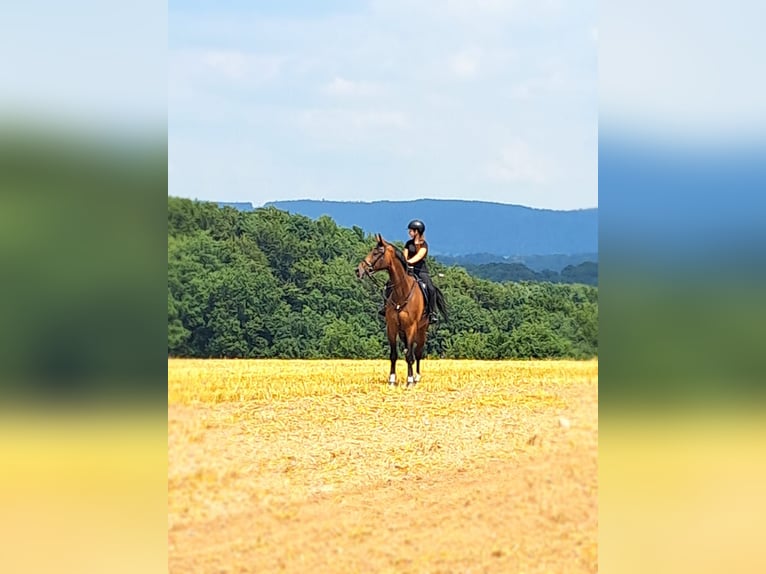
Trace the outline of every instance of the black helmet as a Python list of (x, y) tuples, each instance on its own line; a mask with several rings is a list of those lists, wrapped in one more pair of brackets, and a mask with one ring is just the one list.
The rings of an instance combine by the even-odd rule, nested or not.
[(416, 219), (411, 221), (410, 221), (408, 225), (408, 229), (412, 229), (418, 231), (421, 235), (425, 233), (425, 224), (421, 221)]

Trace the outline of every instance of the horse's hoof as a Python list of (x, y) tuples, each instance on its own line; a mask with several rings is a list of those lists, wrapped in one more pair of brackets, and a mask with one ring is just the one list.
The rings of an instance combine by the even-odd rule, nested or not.
[(388, 387), (393, 388), (391, 387), (396, 387), (397, 385), (397, 383), (395, 382), (389, 382), (388, 385)]

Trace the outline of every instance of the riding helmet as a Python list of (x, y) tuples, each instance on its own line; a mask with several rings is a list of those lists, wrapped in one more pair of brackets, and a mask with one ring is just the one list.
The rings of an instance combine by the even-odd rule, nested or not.
[(412, 229), (418, 231), (421, 235), (425, 233), (425, 224), (421, 221), (416, 219), (411, 221), (410, 221), (408, 225), (408, 229)]

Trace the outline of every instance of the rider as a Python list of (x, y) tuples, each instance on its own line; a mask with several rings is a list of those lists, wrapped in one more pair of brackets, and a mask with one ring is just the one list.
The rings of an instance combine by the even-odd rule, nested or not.
[[(416, 219), (409, 222), (408, 227), (408, 231), (410, 238), (406, 243), (403, 252), (405, 258), (410, 269), (414, 272), (415, 276), (425, 284), (428, 295), (428, 310), (429, 322), (432, 324), (437, 322), (438, 320), (434, 305), (435, 289), (431, 280), (425, 260), (428, 252), (428, 244), (425, 239), (424, 235), (425, 231), (425, 224), (420, 220)], [(387, 282), (385, 295), (388, 299), (391, 291), (391, 285)], [(378, 313), (385, 316), (385, 306)]]

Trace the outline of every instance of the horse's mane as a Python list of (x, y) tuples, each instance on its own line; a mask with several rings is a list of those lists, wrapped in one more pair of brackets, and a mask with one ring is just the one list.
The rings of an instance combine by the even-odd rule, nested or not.
[(406, 273), (408, 265), (401, 251), (395, 248), (393, 248), (394, 253), (397, 259), (402, 266), (403, 269)]

